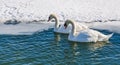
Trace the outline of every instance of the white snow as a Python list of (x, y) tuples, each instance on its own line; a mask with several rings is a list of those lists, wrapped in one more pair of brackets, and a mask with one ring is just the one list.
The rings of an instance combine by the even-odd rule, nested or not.
[[(68, 0), (70, 1), (66, 0), (0, 0), (0, 22), (5, 22), (7, 20), (11, 19), (15, 19), (26, 22), (24, 21), (41, 20), (47, 20), (48, 16), (52, 13), (56, 13), (59, 17), (61, 20), (72, 19), (79, 21), (83, 21), (90, 22), (96, 20), (107, 20), (109, 19), (120, 20), (120, 0)], [(0, 34), (13, 34), (17, 35), (28, 34), (26, 35), (32, 34), (37, 31), (41, 31), (47, 29), (52, 26), (53, 26), (53, 23), (47, 24), (49, 23), (41, 24), (27, 24), (23, 23), (16, 25), (5, 25), (0, 23)], [(92, 28), (106, 30), (112, 31), (110, 32), (120, 33), (119, 28), (120, 30), (120, 25), (119, 21), (116, 22), (112, 21), (114, 22), (98, 23), (93, 23), (87, 24)]]
[[(9, 35), (31, 35), (35, 33), (36, 32), (40, 32), (44, 30), (48, 30), (49, 28), (53, 28), (54, 24), (54, 22), (43, 22), (41, 23), (32, 23), (26, 24), (28, 23), (22, 23), (15, 25), (7, 25), (0, 23), (0, 35), (6, 34)], [(120, 21), (115, 21), (117, 22), (99, 22), (87, 23), (83, 23), (85, 24), (90, 28), (101, 30), (107, 30), (114, 33), (119, 33), (120, 35), (120, 29), (119, 31), (120, 27)], [(61, 23), (63, 23), (62, 21)]]
[(0, 17), (1, 21), (3, 21), (7, 19), (10, 19), (15, 18), (21, 20), (32, 20), (47, 19), (48, 15), (52, 13), (56, 13), (57, 14), (62, 18), (59, 19), (63, 19), (62, 17), (63, 15), (65, 19), (70, 18), (82, 21), (89, 21), (98, 19), (102, 20), (111, 19), (120, 19), (120, 0), (68, 0), (70, 1), (66, 0), (0, 0)]
[(0, 35), (6, 34), (5, 35), (7, 34), (8, 35), (31, 35), (35, 33), (36, 32), (40, 32), (44, 30), (46, 30), (53, 27), (54, 24), (53, 23), (49, 23), (45, 22), (43, 23), (28, 23), (30, 24), (23, 23), (16, 25), (8, 25), (0, 24)]
[(90, 28), (102, 30), (106, 30), (110, 31), (114, 33), (119, 33), (120, 35), (120, 21), (111, 22), (107, 21), (109, 22), (99, 22), (91, 23), (89, 26)]

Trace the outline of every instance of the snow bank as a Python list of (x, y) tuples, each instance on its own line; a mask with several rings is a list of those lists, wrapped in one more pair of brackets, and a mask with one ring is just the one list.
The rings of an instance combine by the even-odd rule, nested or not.
[(2, 34), (9, 35), (31, 35), (35, 33), (36, 32), (40, 32), (44, 30), (46, 30), (53, 27), (54, 24), (53, 23), (49, 23), (45, 22), (43, 23), (28, 23), (30, 24), (23, 23), (15, 25), (10, 25), (0, 24), (0, 35), (4, 35)]
[[(7, 34), (8, 35), (31, 35), (35, 33), (36, 32), (40, 32), (44, 30), (46, 30), (50, 28), (53, 28), (54, 24), (54, 22), (40, 22), (38, 23), (22, 23), (15, 25), (7, 25), (0, 23), (0, 35), (6, 34), (5, 35)], [(120, 29), (119, 31), (120, 27), (120, 21), (115, 21), (117, 22), (98, 22), (86, 23), (82, 23), (88, 26), (90, 28), (101, 30), (106, 30), (110, 31), (114, 33), (119, 33), (120, 35)], [(63, 22), (60, 23), (63, 24)]]
[(114, 33), (119, 33), (120, 35), (120, 21), (116, 21), (112, 22), (100, 22), (90, 23), (89, 26), (90, 28), (102, 30), (106, 30), (110, 31)]
[[(59, 17), (61, 20), (72, 19), (80, 21), (86, 21), (88, 22), (96, 20), (102, 20), (120, 20), (120, 0), (68, 0), (70, 1), (66, 0), (0, 0), (0, 22), (3, 22), (10, 19), (16, 19), (20, 21), (25, 21), (42, 20), (47, 20), (48, 16), (52, 13), (56, 13)], [(52, 26), (54, 25), (52, 24), (47, 24), (43, 25), (39, 24), (24, 24), (22, 23), (18, 25), (4, 25), (0, 23), (0, 34), (32, 34), (37, 31), (41, 31), (47, 29)], [(91, 28), (100, 29), (108, 30), (114, 32), (120, 33), (119, 28), (120, 30), (120, 25), (119, 21), (118, 22), (114, 22), (98, 23), (90, 23), (89, 25)]]
[(64, 0), (48, 0), (50, 1), (46, 0), (0, 0), (0, 20), (3, 21), (7, 19), (12, 19), (27, 20), (25, 21), (29, 20), (33, 20), (46, 19), (50, 13), (55, 13), (59, 15), (61, 20), (62, 18), (63, 20), (63, 16), (65, 19), (70, 18), (82, 21), (100, 20), (113, 19), (120, 19), (120, 0), (68, 0), (70, 1)]

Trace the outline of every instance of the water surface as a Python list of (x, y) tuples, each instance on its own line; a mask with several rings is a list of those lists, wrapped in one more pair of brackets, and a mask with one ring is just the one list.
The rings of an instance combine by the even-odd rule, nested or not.
[[(71, 42), (67, 40), (67, 35), (59, 34), (57, 34), (53, 33), (53, 29), (49, 29), (41, 32), (37, 32), (32, 35), (0, 35), (0, 65), (120, 65), (120, 50), (119, 52), (120, 46), (120, 34), (115, 33), (112, 38), (111, 38), (109, 42), (105, 42), (89, 43), (81, 43)], [(107, 34), (111, 33), (111, 32), (103, 30), (98, 30), (101, 32), (105, 34)]]

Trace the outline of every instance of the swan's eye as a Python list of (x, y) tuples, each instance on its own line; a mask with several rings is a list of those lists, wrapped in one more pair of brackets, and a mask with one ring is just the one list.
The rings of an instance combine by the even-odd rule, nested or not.
[(67, 26), (65, 22), (64, 26)]
[(66, 22), (64, 25), (65, 29), (67, 26)]
[(52, 17), (49, 17), (49, 21), (51, 18)]

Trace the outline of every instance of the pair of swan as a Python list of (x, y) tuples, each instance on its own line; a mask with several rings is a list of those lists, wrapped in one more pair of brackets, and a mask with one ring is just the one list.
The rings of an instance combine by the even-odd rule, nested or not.
[[(71, 32), (72, 28), (71, 24), (70, 26), (69, 24), (67, 28), (64, 27), (64, 24), (60, 24), (60, 23), (58, 19), (57, 15), (53, 14), (51, 14), (48, 19), (48, 21), (52, 20), (53, 18), (55, 21), (54, 32), (57, 33), (69, 34)], [(88, 27), (80, 23), (76, 22), (77, 29), (76, 30), (76, 31), (80, 31), (88, 28)]]
[[(53, 18), (55, 21), (55, 23), (54, 32), (59, 33), (69, 34), (68, 39), (69, 41), (78, 42), (94, 42), (101, 41), (105, 41), (109, 40), (109, 39), (113, 34), (114, 33), (107, 35), (105, 35), (95, 30), (91, 29), (90, 29), (86, 26), (80, 23), (78, 23), (73, 20), (66, 20), (64, 24), (62, 25), (59, 24), (59, 21), (56, 15), (55, 14), (51, 14), (49, 17), (48, 21), (52, 20)], [(69, 25), (70, 23), (71, 25), (72, 26)]]

